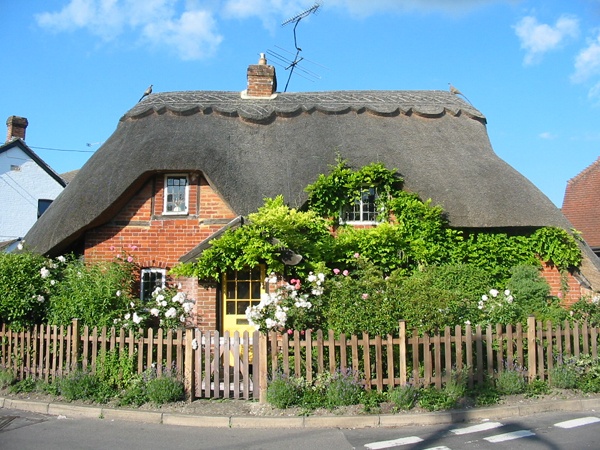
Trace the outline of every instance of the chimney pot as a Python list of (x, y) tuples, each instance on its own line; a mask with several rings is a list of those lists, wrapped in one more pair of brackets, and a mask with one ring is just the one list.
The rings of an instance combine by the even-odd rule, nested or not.
[(9, 116), (6, 122), (7, 128), (7, 138), (6, 143), (14, 139), (19, 138), (25, 140), (26, 133), (26, 129), (28, 125), (28, 121), (26, 118), (17, 116)]

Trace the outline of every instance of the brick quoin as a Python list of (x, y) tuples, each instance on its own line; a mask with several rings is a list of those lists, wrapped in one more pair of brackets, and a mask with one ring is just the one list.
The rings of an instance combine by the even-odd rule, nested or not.
[[(164, 175), (158, 174), (149, 180), (131, 197), (126, 205), (105, 224), (86, 232), (84, 255), (86, 262), (111, 261), (118, 257), (132, 256), (140, 268), (162, 268), (168, 271), (177, 264), (180, 257), (188, 252), (217, 231), (236, 216), (233, 212), (212, 189), (200, 174), (189, 174), (190, 183), (189, 194), (189, 214), (184, 216), (163, 215), (164, 187)], [(191, 313), (190, 325), (197, 326), (204, 330), (217, 329), (217, 286), (201, 287), (196, 279), (178, 278), (169, 280), (187, 294), (189, 299), (195, 301), (195, 306)], [(220, 219), (215, 223), (204, 223), (210, 219)]]

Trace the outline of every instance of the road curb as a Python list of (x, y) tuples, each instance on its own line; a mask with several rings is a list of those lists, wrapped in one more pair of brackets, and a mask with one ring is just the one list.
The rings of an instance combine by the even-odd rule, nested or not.
[(207, 416), (176, 413), (165, 413), (135, 410), (73, 405), (61, 403), (50, 403), (4, 398), (0, 398), (0, 408), (21, 410), (31, 412), (71, 418), (91, 418), (109, 420), (118, 420), (181, 426), (225, 428), (364, 428), (387, 427), (399, 427), (413, 425), (425, 425), (457, 423), (482, 420), (488, 420), (561, 411), (570, 412), (600, 410), (600, 398), (540, 402), (525, 405), (509, 406), (500, 405), (489, 407), (426, 413), (401, 412), (397, 414), (381, 415), (281, 417), (265, 416)]

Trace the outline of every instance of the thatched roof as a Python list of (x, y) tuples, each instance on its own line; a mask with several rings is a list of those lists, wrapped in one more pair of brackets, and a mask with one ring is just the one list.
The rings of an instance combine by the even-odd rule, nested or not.
[(82, 237), (84, 231), (110, 220), (133, 192), (157, 171), (200, 171), (237, 215), (247, 215), (263, 204), (265, 198), (283, 194), (290, 206), (301, 206), (306, 200), (305, 187), (335, 163), (338, 154), (356, 167), (379, 161), (389, 168), (396, 168), (404, 179), (404, 188), (444, 207), (452, 226), (463, 228), (535, 227), (549, 225), (568, 226), (562, 214), (542, 192), (494, 153), (487, 134), (485, 117), (475, 108), (448, 92), (440, 91), (340, 91), (312, 93), (280, 93), (273, 99), (242, 98), (239, 92), (181, 92), (154, 94), (135, 106), (122, 117), (115, 132), (92, 157), (26, 236), (27, 245), (42, 253), (57, 254)]

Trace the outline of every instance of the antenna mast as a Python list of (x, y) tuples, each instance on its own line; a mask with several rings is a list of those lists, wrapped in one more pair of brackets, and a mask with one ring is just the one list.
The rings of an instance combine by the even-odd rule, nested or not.
[(291, 18), (283, 22), (281, 26), (284, 26), (294, 22), (293, 35), (294, 33), (294, 45), (296, 49), (296, 54), (294, 60), (284, 69), (286, 70), (291, 69), (285, 87), (284, 92), (287, 92), (287, 88), (289, 84), (292, 75), (295, 68), (304, 58), (300, 57), (299, 59), (299, 55), (302, 49), (298, 47), (297, 42), (296, 29), (300, 21), (311, 14), (317, 12), (321, 5), (318, 1), (313, 6)]

